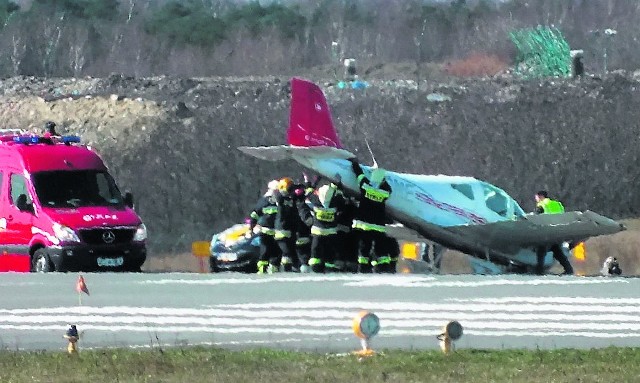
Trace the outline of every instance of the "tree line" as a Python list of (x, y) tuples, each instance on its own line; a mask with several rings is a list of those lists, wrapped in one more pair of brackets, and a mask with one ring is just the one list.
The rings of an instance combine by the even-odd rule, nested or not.
[[(640, 13), (640, 2), (629, 0), (513, 0), (505, 2), (455, 0), (443, 3), (426, 3), (420, 0), (297, 0), (272, 2), (219, 0), (33, 0), (29, 5), (7, 0), (0, 0), (0, 75), (4, 77), (22, 75), (65, 77), (76, 76), (103, 76), (113, 73), (135, 76), (169, 75), (186, 76), (262, 75), (298, 72), (310, 67), (339, 63), (342, 58), (349, 57), (371, 63), (412, 61), (417, 63), (453, 61), (478, 52), (501, 56), (508, 61), (516, 56), (508, 32), (539, 25), (555, 26), (561, 31), (573, 49), (585, 49), (586, 70), (599, 71), (606, 65), (608, 69), (635, 69), (640, 55), (636, 47), (640, 34), (636, 21)], [(615, 30), (617, 34), (603, 33), (606, 29)]]

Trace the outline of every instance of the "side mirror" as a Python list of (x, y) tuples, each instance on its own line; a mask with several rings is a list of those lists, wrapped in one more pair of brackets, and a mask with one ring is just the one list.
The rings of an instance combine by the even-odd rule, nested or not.
[(130, 208), (134, 209), (134, 204), (132, 192), (126, 191), (124, 197), (123, 196), (124, 204)]
[(20, 194), (17, 199), (16, 204), (16, 206), (20, 211), (34, 213), (33, 204), (27, 202), (27, 195), (25, 194)]

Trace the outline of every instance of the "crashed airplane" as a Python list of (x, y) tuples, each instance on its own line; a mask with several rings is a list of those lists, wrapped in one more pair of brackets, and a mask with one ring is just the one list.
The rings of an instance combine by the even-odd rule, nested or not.
[[(440, 175), (420, 175), (387, 171), (386, 178), (393, 191), (387, 202), (387, 214), (401, 225), (388, 225), (388, 234), (401, 240), (420, 241), (430, 240), (469, 255), (474, 272), (485, 274), (516, 273), (535, 273), (537, 263), (536, 248), (561, 243), (576, 243), (591, 237), (616, 233), (625, 229), (623, 225), (613, 220), (590, 211), (555, 214), (529, 215), (503, 190), (491, 184), (471, 177)], [(333, 125), (331, 113), (322, 90), (314, 83), (294, 77), (291, 81), (291, 96), (290, 119), (287, 133), (288, 145), (264, 147), (239, 147), (243, 152), (263, 160), (274, 161), (293, 159), (303, 166), (334, 182), (341, 181), (346, 191), (358, 196), (356, 178), (347, 159), (357, 157), (343, 148)], [(545, 268), (549, 269), (554, 263), (552, 253), (548, 252), (545, 258)], [(362, 166), (365, 175), (370, 176), (372, 167)]]

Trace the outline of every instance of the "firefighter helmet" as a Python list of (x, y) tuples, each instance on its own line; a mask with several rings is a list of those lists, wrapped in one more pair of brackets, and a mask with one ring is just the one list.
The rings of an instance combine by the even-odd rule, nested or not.
[(291, 186), (293, 185), (293, 181), (292, 179), (288, 177), (283, 177), (285, 178), (280, 179), (278, 183), (278, 189), (281, 191), (288, 191)]

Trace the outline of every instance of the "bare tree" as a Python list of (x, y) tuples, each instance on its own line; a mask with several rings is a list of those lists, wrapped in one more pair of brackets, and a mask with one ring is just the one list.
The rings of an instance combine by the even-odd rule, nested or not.
[(20, 35), (16, 35), (15, 32), (12, 36), (12, 46), (11, 61), (12, 65), (13, 75), (20, 75), (20, 66), (25, 55), (27, 46), (25, 38)]
[(62, 36), (63, 28), (65, 21), (65, 14), (63, 13), (59, 15), (53, 15), (46, 20), (47, 22), (42, 23), (42, 42), (41, 63), (44, 74), (46, 76), (54, 75), (56, 69), (54, 65), (60, 42)]
[(75, 78), (81, 76), (87, 60), (86, 56), (87, 52), (87, 47), (89, 42), (88, 31), (86, 27), (81, 25), (78, 25), (73, 27), (70, 34), (69, 49), (69, 54), (68, 56), (70, 68)]

